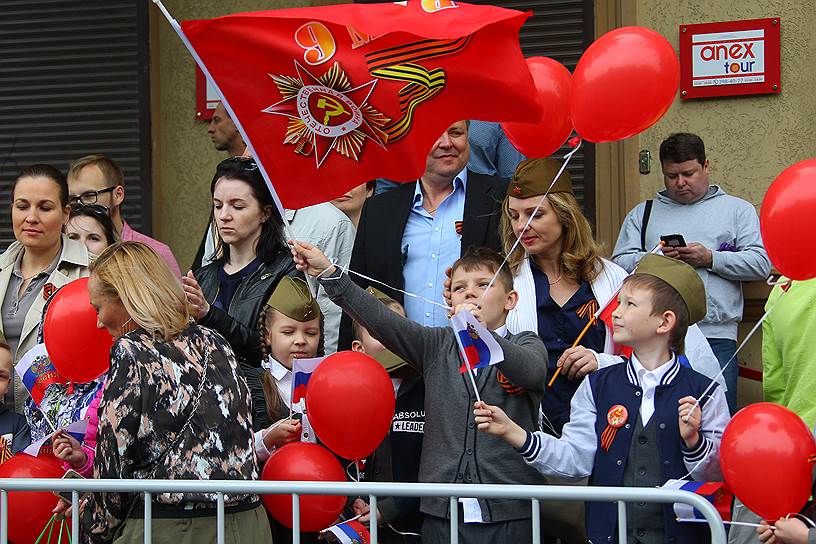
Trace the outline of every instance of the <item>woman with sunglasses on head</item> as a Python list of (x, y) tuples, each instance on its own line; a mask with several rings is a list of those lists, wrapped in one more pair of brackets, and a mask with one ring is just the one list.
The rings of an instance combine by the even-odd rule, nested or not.
[[(46, 301), (60, 287), (75, 279), (88, 275), (89, 255), (84, 245), (67, 237), (62, 230), (69, 217), (68, 187), (65, 175), (52, 165), (38, 164), (24, 169), (13, 182), (11, 197), (11, 220), (16, 241), (0, 256), (0, 304), (2, 308), (0, 332), (12, 349), (15, 363), (37, 343), (37, 333)], [(5, 400), (7, 405), (22, 414), (25, 400), (30, 396), (15, 373)]]
[(271, 426), (266, 410), (261, 381), (261, 338), (257, 325), (262, 308), (282, 277), (287, 275), (298, 276), (283, 236), (283, 223), (256, 162), (249, 157), (233, 157), (223, 161), (218, 165), (211, 187), (213, 202), (213, 214), (218, 236), (215, 261), (181, 278), (194, 317), (198, 323), (218, 331), (230, 342), (241, 364), (241, 369), (252, 393), (255, 430)]
[(95, 256), (100, 254), (107, 246), (111, 245), (117, 241), (114, 225), (109, 214), (109, 210), (104, 206), (97, 204), (86, 205), (82, 204), (72, 204), (69, 219), (64, 228), (65, 233), (69, 239), (83, 243), (91, 254)]

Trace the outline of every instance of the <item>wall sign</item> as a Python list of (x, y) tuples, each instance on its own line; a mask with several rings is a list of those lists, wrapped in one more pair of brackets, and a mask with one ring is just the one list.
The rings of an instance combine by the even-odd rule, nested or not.
[(681, 69), (680, 94), (683, 99), (740, 95), (777, 93), (781, 92), (780, 71), (780, 18), (763, 19), (684, 25), (680, 25), (680, 57)]
[(201, 69), (196, 64), (195, 73), (196, 119), (199, 120), (210, 120), (217, 105), (221, 100), (215, 89), (209, 82)]

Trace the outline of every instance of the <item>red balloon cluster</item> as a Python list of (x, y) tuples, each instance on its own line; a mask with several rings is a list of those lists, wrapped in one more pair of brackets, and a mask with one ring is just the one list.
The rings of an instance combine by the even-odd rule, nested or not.
[[(336, 457), (323, 447), (313, 443), (294, 442), (277, 449), (265, 464), (262, 473), (262, 479), (268, 481), (345, 481), (345, 475), (342, 467)], [(300, 530), (308, 532), (319, 531), (333, 524), (343, 510), (346, 500), (345, 496), (300, 495)], [(288, 495), (264, 495), (263, 501), (268, 511), (283, 525), (292, 528), (292, 497)]]
[(46, 349), (57, 371), (64, 377), (73, 382), (84, 383), (92, 381), (107, 371), (110, 365), (110, 352), (113, 342), (111, 335), (104, 329), (97, 328), (97, 315), (90, 303), (87, 285), (89, 278), (82, 278), (73, 281), (60, 289), (49, 303), (43, 326), (43, 333)]
[(795, 164), (786, 169), (774, 180), (763, 199), (760, 215), (760, 223), (763, 242), (771, 262), (785, 276), (794, 280), (804, 280), (816, 277), (816, 253), (802, 245), (801, 236), (812, 230), (811, 220), (816, 207), (816, 159), (808, 159)]
[[(8, 537), (10, 541), (17, 543), (35, 543), (52, 516), (52, 511), (59, 499), (51, 492), (13, 491), (8, 493)], [(55, 457), (47, 456), (34, 457), (20, 453), (0, 465), (0, 478), (61, 478), (64, 474), (61, 464)]]
[(530, 157), (546, 157), (563, 145), (573, 128), (586, 140), (597, 143), (621, 140), (642, 132), (657, 122), (670, 108), (679, 85), (679, 60), (672, 46), (661, 34), (643, 27), (623, 27), (604, 34), (588, 47), (580, 59), (572, 76), (561, 64), (547, 57), (532, 57), (527, 60), (544, 113), (538, 123), (502, 123), (502, 127), (511, 143), (522, 153)]
[(786, 408), (772, 403), (763, 402), (751, 405), (741, 410), (731, 419), (723, 434), (720, 450), (720, 462), (725, 481), (737, 497), (752, 511), (771, 522), (792, 513), (797, 513), (805, 504), (811, 492), (812, 468), (810, 457), (816, 453), (816, 443), (809, 429), (799, 416)]
[[(295, 442), (277, 449), (263, 468), (262, 479), (278, 481), (346, 481), (342, 466), (332, 452), (346, 459), (359, 460), (373, 453), (386, 436), (394, 413), (395, 397), (392, 383), (386, 371), (376, 360), (365, 354), (346, 351), (337, 353), (324, 359), (309, 380), (306, 396), (306, 405), (309, 421), (319, 439), (326, 447), (315, 444)], [(335, 521), (345, 505), (346, 497), (303, 495), (300, 500), (300, 530), (310, 532), (324, 529)], [(290, 495), (266, 495), (263, 500), (268, 511), (281, 523), (292, 528), (292, 503)]]

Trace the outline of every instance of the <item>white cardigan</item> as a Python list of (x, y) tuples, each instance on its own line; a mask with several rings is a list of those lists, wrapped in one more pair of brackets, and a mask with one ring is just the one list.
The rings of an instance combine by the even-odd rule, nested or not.
[[(518, 294), (518, 302), (515, 308), (511, 310), (507, 318), (508, 332), (517, 333), (524, 331), (531, 331), (538, 334), (538, 315), (536, 303), (535, 285), (528, 257), (520, 265), (514, 279), (514, 288)], [(697, 325), (691, 325), (688, 329), (685, 340), (685, 353), (693, 369), (711, 379), (715, 379), (726, 390), (724, 379), (719, 375), (720, 369), (719, 363), (710, 346)], [(598, 276), (591, 282), (590, 287), (599, 305), (603, 305), (615, 295), (628, 274), (623, 268), (606, 259), (601, 259), (603, 268)], [(614, 354), (614, 343), (612, 339), (612, 330), (607, 326), (603, 353), (595, 353), (600, 368), (621, 362), (623, 358)]]

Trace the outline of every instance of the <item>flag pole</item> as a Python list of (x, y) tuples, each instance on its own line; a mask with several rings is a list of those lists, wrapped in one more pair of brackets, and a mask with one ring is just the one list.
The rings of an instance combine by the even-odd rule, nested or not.
[(471, 368), (469, 363), (466, 360), (464, 364), (468, 366), (467, 374), (469, 375), (474, 391), (476, 397), (478, 402), (482, 402), (480, 397), (476, 383), (474, 377), (475, 369)]
[[(578, 336), (574, 342), (571, 347), (572, 348), (576, 347), (588, 331), (590, 327), (595, 321), (596, 317), (593, 315), (589, 320), (582, 331)], [(561, 366), (558, 366), (555, 372), (550, 380), (547, 385), (547, 387), (551, 388), (554, 382), (559, 375), (562, 368)]]
[(152, 0), (158, 7), (177, 34), (218, 95), (227, 112), (239, 131), (249, 151), (257, 164), (268, 187), (283, 221), (284, 228), (287, 238), (291, 239), (292, 237), (285, 219), (285, 212), (281, 201), (261, 160), (255, 152), (254, 148), (243, 127), (240, 120), (236, 115), (217, 83), (211, 75), (207, 67), (187, 38), (178, 22), (174, 19), (163, 4), (161, 0)]

